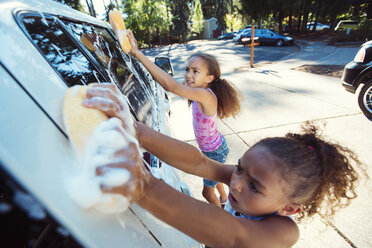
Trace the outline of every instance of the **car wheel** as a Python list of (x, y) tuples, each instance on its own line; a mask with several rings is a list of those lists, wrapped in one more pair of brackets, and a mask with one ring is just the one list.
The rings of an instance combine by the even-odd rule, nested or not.
[(279, 47), (283, 46), (284, 42), (282, 39), (278, 39), (280, 40), (277, 40), (275, 44), (276, 44), (277, 47)]
[(368, 119), (372, 119), (372, 80), (366, 82), (362, 88), (358, 96), (358, 102), (359, 106), (363, 113)]

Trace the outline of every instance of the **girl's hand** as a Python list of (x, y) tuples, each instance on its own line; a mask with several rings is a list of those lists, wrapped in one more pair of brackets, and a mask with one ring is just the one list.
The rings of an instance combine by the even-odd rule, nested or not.
[(131, 30), (127, 30), (128, 34), (128, 38), (130, 43), (132, 47), (131, 51), (130, 52), (131, 55), (137, 57), (137, 55), (140, 51), (138, 47), (138, 45), (137, 41), (134, 36)]
[(124, 139), (128, 142), (128, 146), (122, 148), (115, 152), (112, 158), (112, 162), (103, 166), (101, 166), (96, 169), (96, 173), (98, 176), (103, 175), (106, 173), (110, 173), (110, 168), (122, 168), (128, 170), (130, 174), (129, 180), (125, 183), (121, 185), (117, 186), (109, 186), (102, 184), (100, 186), (102, 192), (109, 193), (120, 194), (128, 198), (131, 203), (136, 202), (140, 200), (145, 196), (147, 187), (149, 184), (151, 176), (149, 172), (145, 168), (142, 161), (142, 157), (138, 147), (138, 143), (134, 139), (134, 137), (129, 135), (123, 128), (119, 126), (117, 131), (122, 134)]
[(82, 103), (85, 107), (98, 109), (105, 113), (109, 117), (117, 117), (122, 121), (124, 129), (132, 136), (136, 137), (136, 130), (134, 126), (134, 122), (128, 106), (126, 97), (124, 96), (114, 84), (108, 83), (101, 83), (94, 86), (88, 89), (86, 93), (86, 97)]

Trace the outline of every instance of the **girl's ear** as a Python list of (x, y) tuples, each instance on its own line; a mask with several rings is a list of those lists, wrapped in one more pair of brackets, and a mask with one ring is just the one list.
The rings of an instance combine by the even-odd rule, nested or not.
[(300, 204), (294, 203), (292, 203), (285, 206), (276, 212), (280, 215), (282, 216), (286, 216), (291, 215), (298, 213), (302, 211), (302, 206)]
[(206, 79), (206, 80), (208, 84), (212, 82), (214, 79), (214, 75), (208, 75)]

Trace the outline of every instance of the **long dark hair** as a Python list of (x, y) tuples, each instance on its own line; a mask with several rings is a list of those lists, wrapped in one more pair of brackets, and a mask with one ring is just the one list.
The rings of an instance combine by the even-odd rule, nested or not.
[[(220, 119), (231, 116), (236, 117), (240, 110), (240, 103), (241, 95), (237, 89), (228, 81), (220, 78), (221, 72), (219, 64), (216, 58), (208, 53), (198, 52), (191, 55), (188, 60), (190, 60), (195, 57), (201, 58), (205, 60), (208, 66), (209, 75), (213, 75), (214, 79), (209, 85), (209, 87), (217, 97), (218, 104), (217, 109), (217, 114)], [(189, 105), (192, 103), (189, 101)]]

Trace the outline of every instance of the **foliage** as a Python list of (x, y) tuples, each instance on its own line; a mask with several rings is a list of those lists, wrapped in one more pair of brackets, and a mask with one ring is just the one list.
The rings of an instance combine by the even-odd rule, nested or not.
[[(307, 22), (319, 22), (332, 25), (329, 32), (332, 32), (335, 26), (340, 19), (357, 19), (362, 21), (372, 16), (372, 3), (366, 0), (255, 0), (141, 0), (113, 0), (106, 8), (106, 18), (108, 11), (116, 7), (115, 3), (119, 4), (123, 10), (126, 21), (127, 27), (133, 31), (141, 46), (150, 46), (155, 43), (184, 42), (190, 34), (192, 21), (193, 25), (193, 32), (199, 35), (202, 31), (201, 19), (207, 20), (213, 17), (217, 18), (218, 30), (225, 31), (226, 29), (236, 31), (247, 25), (252, 25), (274, 29), (280, 32), (286, 31), (291, 33), (298, 32), (309, 32), (306, 27)], [(76, 8), (81, 10), (81, 6), (79, 0), (59, 0), (55, 0)], [(368, 37), (368, 29), (365, 31), (359, 31), (361, 36)], [(92, 3), (92, 0), (80, 0), (88, 2)]]
[(81, 5), (80, 0), (55, 0), (53, 1), (59, 2), (66, 5), (79, 11), (82, 11), (83, 10), (83, 6)]
[(226, 14), (225, 16), (225, 20), (227, 28), (228, 30), (229, 28), (230, 32), (237, 31), (242, 28), (242, 22), (240, 18), (238, 18), (238, 16), (234, 14)]
[(190, 15), (190, 12), (189, 3), (193, 1), (175, 0), (177, 1), (172, 1), (171, 10), (173, 17), (172, 19), (173, 27), (171, 35), (173, 36), (173, 39), (177, 39), (179, 43), (185, 40), (189, 32), (189, 28), (188, 23)]
[(227, 1), (223, 0), (217, 0), (217, 11), (216, 15), (218, 28), (217, 26), (218, 31), (219, 30), (225, 30), (227, 26), (226, 27), (226, 23), (224, 17), (226, 15), (228, 7), (227, 6)]
[(124, 11), (127, 17), (126, 20), (127, 28), (132, 30), (140, 45), (143, 41), (149, 45), (150, 45), (153, 37), (158, 35), (165, 30), (169, 28), (171, 15), (167, 6), (167, 1), (163, 0), (125, 0)]
[(195, 2), (193, 10), (192, 19), (191, 17), (192, 23), (192, 30), (195, 34), (199, 35), (202, 33), (204, 25), (204, 19), (201, 6), (200, 0), (195, 0)]
[(206, 19), (210, 19), (210, 18), (218, 16), (217, 15), (217, 5), (216, 0), (200, 0), (201, 4), (204, 18)]
[(209, 19), (213, 17), (217, 19), (218, 30), (225, 30), (227, 26), (226, 27), (225, 16), (228, 11), (228, 6), (227, 2), (230, 0), (201, 0), (201, 2), (203, 13), (205, 20)]
[(289, 24), (295, 30), (303, 32), (307, 32), (306, 24), (310, 21), (316, 22), (331, 23), (331, 30), (333, 30), (338, 20), (342, 17), (349, 17), (346, 19), (354, 19), (365, 18), (366, 14), (371, 7), (371, 3), (366, 0), (296, 0), (240, 0), (242, 11), (242, 13), (251, 17), (257, 22), (266, 21), (270, 22), (270, 17), (274, 17), (271, 24), (267, 26), (274, 26), (275, 23), (278, 23), (280, 33), (283, 29), (282, 24)]

